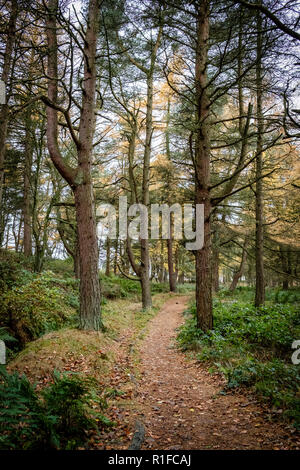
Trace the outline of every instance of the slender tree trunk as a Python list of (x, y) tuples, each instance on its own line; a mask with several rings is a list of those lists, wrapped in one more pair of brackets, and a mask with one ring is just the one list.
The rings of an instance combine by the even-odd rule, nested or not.
[(136, 145), (137, 127), (137, 121), (136, 119), (132, 121), (132, 131), (129, 139), (128, 160), (128, 166), (129, 182), (131, 194), (131, 203), (133, 204), (137, 203), (137, 191), (135, 179), (134, 174), (134, 158)]
[(213, 291), (217, 293), (219, 290), (219, 260), (220, 256), (219, 247), (217, 246), (215, 246), (213, 250), (213, 257), (212, 264), (213, 268), (212, 279), (212, 285)]
[[(11, 9), (9, 22), (7, 32), (6, 47), (5, 47), (3, 68), (2, 70), (1, 79), (6, 85), (8, 81), (11, 73), (11, 67), (13, 51), (15, 42), (16, 24), (17, 17), (18, 11), (17, 0), (11, 0)], [(9, 109), (7, 101), (5, 104), (0, 105), (0, 209), (2, 206), (3, 189), (4, 179), (4, 172), (5, 150), (6, 141), (8, 124), (9, 118)]]
[(159, 261), (158, 278), (158, 282), (162, 283), (163, 282), (164, 268), (164, 263), (163, 246), (163, 241), (161, 238), (160, 243), (160, 252)]
[(244, 242), (243, 247), (242, 256), (239, 268), (238, 269), (235, 273), (233, 277), (232, 282), (229, 289), (233, 292), (235, 289), (239, 280), (243, 273), (244, 269), (247, 259), (247, 248), (249, 240), (246, 236)]
[(114, 275), (117, 275), (117, 269), (118, 253), (118, 239), (115, 240), (114, 255), (114, 260), (113, 269)]
[(169, 283), (170, 291), (172, 292), (176, 292), (176, 274), (174, 270), (173, 255), (173, 238), (171, 233), (169, 239), (167, 239), (168, 257), (168, 263), (169, 279)]
[(288, 261), (287, 252), (282, 248), (284, 247), (280, 245), (280, 250), (282, 269), (284, 273), (286, 273), (282, 281), (282, 286), (283, 290), (288, 290), (289, 288), (289, 272)]
[(31, 198), (30, 181), (32, 161), (32, 141), (30, 121), (30, 108), (27, 108), (25, 123), (25, 149), (24, 156), (25, 160), (24, 173), (24, 200), (23, 209), (24, 231), (24, 237), (23, 241), (24, 249), (24, 254), (27, 258), (32, 255), (32, 240), (31, 217)]
[(58, 221), (57, 228), (62, 242), (66, 251), (73, 259), (73, 264), (74, 274), (76, 278), (76, 279), (80, 279), (80, 259), (78, 241), (77, 226), (73, 227), (75, 234), (73, 242), (68, 241), (65, 235), (63, 227), (63, 224), (60, 222), (61, 216), (59, 209), (57, 209), (57, 217)]
[(207, 92), (207, 59), (209, 32), (209, 0), (204, 0), (198, 5), (197, 16), (197, 33), (196, 56), (195, 74), (196, 84), (196, 118), (197, 126), (195, 146), (195, 204), (204, 204), (204, 245), (202, 249), (195, 252), (196, 262), (196, 298), (197, 326), (205, 332), (213, 328), (212, 303), (211, 266), (211, 224), (210, 220), (211, 210), (210, 189), (209, 191), (210, 179), (210, 145), (208, 131), (209, 103)]
[[(174, 229), (173, 214), (170, 214), (170, 230), (169, 239), (167, 239), (168, 262), (169, 280), (169, 286), (171, 292), (176, 292), (176, 274), (174, 270), (173, 253), (173, 235)], [(169, 130), (170, 116), (170, 97), (168, 97), (166, 119), (166, 130), (165, 134), (166, 138), (166, 154), (168, 161), (172, 164), (171, 156), (170, 143), (170, 134)], [(170, 171), (168, 172), (167, 189), (169, 198), (168, 199), (168, 204), (170, 204), (170, 195), (172, 191), (170, 176)]]
[(15, 251), (18, 252), (18, 242), (17, 238), (16, 226), (17, 214), (14, 214), (13, 218), (12, 227), (12, 232), (14, 239), (15, 247)]
[[(143, 162), (142, 200), (142, 202), (148, 209), (150, 202), (149, 190), (150, 178), (150, 169), (151, 147), (153, 128), (153, 80), (155, 63), (157, 58), (157, 53), (161, 42), (162, 32), (162, 25), (161, 23), (154, 46), (151, 43), (150, 65), (148, 69), (141, 64), (136, 62), (127, 52), (128, 59), (143, 72), (146, 74), (147, 88), (147, 106), (145, 124), (146, 129), (144, 157)], [(136, 265), (133, 254), (131, 249), (130, 240), (127, 240), (127, 249), (130, 262), (136, 274), (139, 276), (142, 289), (142, 300), (143, 308), (147, 309), (152, 306), (150, 276), (149, 272), (150, 268), (149, 239), (140, 239), (141, 261), (139, 266)]]
[(5, 249), (8, 250), (9, 238), (10, 231), (10, 227), (8, 224), (6, 231), (6, 236)]
[[(146, 124), (146, 135), (143, 168), (143, 185), (142, 189), (143, 193), (143, 203), (148, 209), (150, 202), (149, 190), (150, 174), (150, 168), (151, 146), (153, 127), (152, 123), (153, 101), (153, 69), (148, 73), (147, 80), (147, 101)], [(149, 271), (149, 239), (141, 239), (141, 256), (140, 275), (142, 291), (142, 304), (144, 309), (151, 308), (152, 304)]]
[(110, 239), (111, 238), (107, 237), (106, 248), (106, 268), (105, 275), (109, 277), (110, 275), (110, 250), (111, 246)]
[(175, 277), (176, 285), (178, 280), (179, 264), (179, 246), (177, 245), (175, 252)]
[[(213, 238), (212, 255), (212, 288), (213, 292), (218, 292), (219, 290), (219, 260), (220, 256), (219, 243), (219, 226), (217, 222), (217, 220), (214, 224), (214, 234)], [(222, 218), (222, 223), (223, 221), (224, 215)]]
[(262, 20), (261, 15), (258, 11), (257, 16), (257, 51), (256, 74), (257, 102), (257, 141), (256, 176), (256, 205), (255, 209), (256, 215), (256, 242), (255, 246), (256, 268), (256, 283), (255, 306), (258, 307), (264, 303), (265, 299), (264, 259), (264, 252), (263, 248), (264, 238), (263, 211), (263, 186), (262, 177), (263, 155), (263, 124), (262, 101), (263, 97), (262, 84)]

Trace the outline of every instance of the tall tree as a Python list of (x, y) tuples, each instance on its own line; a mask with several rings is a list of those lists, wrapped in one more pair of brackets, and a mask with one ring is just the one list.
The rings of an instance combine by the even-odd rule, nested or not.
[(198, 327), (205, 331), (211, 329), (213, 325), (212, 308), (211, 262), (211, 223), (210, 176), (210, 161), (209, 114), (210, 110), (207, 83), (208, 48), (209, 32), (209, 0), (204, 0), (200, 2), (196, 2), (196, 20), (197, 24), (196, 39), (196, 55), (195, 70), (196, 92), (196, 126), (195, 149), (195, 204), (204, 204), (204, 243), (203, 248), (195, 251), (196, 263), (196, 298), (197, 320)]
[(263, 182), (262, 178), (263, 174), (263, 118), (262, 103), (263, 99), (262, 66), (262, 34), (263, 36), (262, 29), (263, 29), (261, 13), (257, 11), (257, 44), (256, 75), (256, 109), (257, 127), (256, 170), (255, 210), (256, 216), (256, 241), (255, 245), (256, 267), (256, 282), (255, 305), (258, 307), (264, 303), (265, 297), (264, 261), (264, 252), (263, 248), (264, 240), (263, 198)]
[[(77, 136), (72, 124), (67, 110), (62, 110), (58, 104), (58, 49), (56, 17), (58, 16), (58, 0), (49, 0), (47, 11), (47, 18), (46, 27), (48, 46), (48, 96), (43, 98), (47, 108), (47, 140), (49, 153), (54, 164), (57, 169), (74, 191), (80, 260), (80, 328), (87, 330), (97, 330), (102, 327), (100, 304), (100, 285), (98, 271), (98, 250), (92, 178), (91, 174), (92, 162), (93, 139), (95, 127), (96, 61), (96, 47), (99, 24), (100, 4), (99, 0), (90, 0), (88, 6), (88, 15), (84, 41), (83, 53), (84, 69), (82, 83), (82, 101), (80, 109), (80, 117), (79, 128)], [(66, 121), (77, 150), (77, 157), (78, 165), (75, 169), (71, 167), (63, 160), (58, 141), (58, 110), (63, 111)]]
[[(10, 5), (10, 18), (7, 26), (6, 43), (4, 54), (3, 66), (1, 75), (1, 79), (7, 87), (12, 70), (12, 63), (13, 53), (16, 36), (16, 24), (18, 12), (17, 0), (11, 0)], [(4, 168), (5, 150), (9, 117), (8, 96), (5, 103), (0, 106), (0, 206), (1, 208), (2, 201), (4, 177)]]
[[(153, 130), (153, 105), (154, 83), (154, 75), (159, 48), (162, 40), (163, 24), (163, 10), (160, 4), (154, 4), (154, 10), (159, 10), (154, 12), (158, 17), (157, 29), (155, 39), (151, 34), (150, 38), (146, 41), (146, 48), (148, 65), (144, 65), (145, 59), (143, 54), (141, 60), (130, 55), (122, 43), (122, 49), (129, 61), (133, 65), (144, 75), (146, 83), (146, 105), (145, 128), (144, 150), (143, 163), (142, 188), (142, 194), (141, 201), (145, 207), (149, 208), (150, 202), (150, 165), (152, 145)], [(140, 238), (141, 264), (138, 266), (134, 259), (130, 245), (130, 241), (128, 238), (128, 253), (131, 264), (134, 270), (140, 279), (142, 288), (142, 302), (144, 310), (152, 306), (150, 276), (149, 277), (150, 264), (150, 259), (149, 242), (148, 238)]]

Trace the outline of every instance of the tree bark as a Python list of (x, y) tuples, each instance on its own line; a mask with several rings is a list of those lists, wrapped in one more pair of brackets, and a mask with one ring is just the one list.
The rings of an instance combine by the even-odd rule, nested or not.
[(111, 238), (107, 237), (106, 246), (106, 266), (105, 275), (109, 277), (110, 275), (110, 250), (111, 246), (110, 239)]
[(210, 220), (211, 210), (210, 189), (209, 191), (210, 179), (210, 146), (208, 130), (209, 104), (209, 100), (207, 92), (207, 61), (209, 30), (209, 0), (202, 0), (197, 9), (197, 32), (196, 55), (195, 73), (196, 87), (196, 119), (197, 127), (195, 145), (195, 204), (204, 204), (204, 244), (203, 248), (195, 251), (196, 263), (196, 300), (197, 326), (205, 332), (213, 328), (212, 302), (211, 263), (211, 224)]
[[(2, 68), (1, 80), (7, 85), (11, 72), (11, 67), (13, 51), (15, 42), (16, 24), (17, 17), (18, 11), (17, 0), (11, 0), (11, 9), (10, 16), (7, 33), (6, 48), (5, 46), (3, 69)], [(9, 109), (7, 100), (5, 104), (0, 105), (0, 207), (2, 207), (3, 188), (4, 180), (4, 172), (5, 150), (9, 117)]]
[[(173, 220), (174, 214), (170, 214), (170, 232), (169, 237), (167, 240), (168, 262), (169, 280), (170, 292), (176, 292), (176, 274), (174, 270), (173, 253), (173, 239), (174, 225)], [(170, 134), (169, 130), (170, 116), (170, 97), (168, 97), (166, 119), (166, 130), (165, 134), (166, 138), (166, 154), (167, 158), (171, 165), (172, 163), (170, 145)], [(168, 203), (170, 206), (170, 197), (172, 190), (172, 183), (170, 180), (170, 171), (168, 171), (167, 181)]]
[(286, 273), (282, 281), (282, 289), (284, 290), (288, 290), (289, 288), (289, 276), (290, 272), (288, 262), (288, 253), (286, 249), (285, 251), (282, 245), (280, 245), (280, 250), (282, 269), (284, 273)]
[(75, 278), (79, 280), (80, 278), (80, 255), (79, 250), (78, 235), (76, 230), (76, 238), (74, 254), (74, 259), (73, 257), (74, 263), (74, 270)]
[[(153, 101), (153, 71), (151, 66), (151, 70), (148, 72), (147, 79), (147, 101), (146, 124), (146, 135), (144, 156), (143, 169), (143, 185), (142, 189), (143, 193), (142, 197), (144, 205), (148, 208), (150, 203), (149, 187), (150, 177), (150, 168), (151, 146), (153, 127), (152, 123)], [(142, 304), (144, 309), (151, 308), (152, 304), (150, 283), (149, 270), (149, 239), (141, 239), (141, 256), (140, 275), (142, 291)]]
[(215, 246), (213, 250), (213, 258), (212, 263), (213, 267), (212, 280), (212, 287), (214, 292), (217, 293), (219, 290), (219, 262), (220, 254), (219, 247), (217, 246)]
[[(169, 287), (171, 292), (176, 292), (176, 274), (174, 270), (173, 253), (173, 241), (172, 232), (167, 240), (168, 256), (168, 261), (169, 281)], [(171, 224), (171, 229), (172, 227), (172, 222)]]
[(78, 235), (78, 241), (80, 261), (80, 327), (84, 330), (99, 330), (101, 326), (100, 313), (100, 285), (98, 269), (98, 248), (96, 232), (96, 227), (92, 186), (91, 181), (84, 185), (78, 185), (74, 191), (75, 199), (76, 215)]
[(249, 240), (248, 237), (245, 237), (243, 248), (241, 261), (238, 269), (235, 273), (233, 277), (232, 282), (229, 289), (232, 293), (234, 291), (241, 276), (242, 276), (247, 259), (247, 248)]
[(24, 255), (29, 258), (32, 254), (32, 245), (31, 212), (31, 196), (30, 181), (32, 161), (32, 141), (30, 121), (30, 108), (27, 108), (26, 116), (25, 121), (25, 149), (24, 156), (25, 160), (24, 171), (24, 198), (23, 209), (24, 231), (23, 237)]
[(117, 275), (117, 270), (118, 254), (118, 239), (115, 240), (114, 252), (114, 256), (113, 269), (114, 275)]
[(256, 199), (255, 203), (256, 223), (256, 242), (255, 246), (256, 268), (256, 282), (255, 305), (257, 308), (264, 303), (265, 299), (264, 259), (264, 252), (263, 248), (264, 238), (263, 211), (263, 187), (262, 176), (263, 154), (263, 124), (262, 101), (263, 97), (262, 80), (262, 20), (261, 15), (258, 11), (257, 16), (257, 50), (256, 73), (257, 103), (257, 146), (256, 150), (257, 154), (256, 163)]

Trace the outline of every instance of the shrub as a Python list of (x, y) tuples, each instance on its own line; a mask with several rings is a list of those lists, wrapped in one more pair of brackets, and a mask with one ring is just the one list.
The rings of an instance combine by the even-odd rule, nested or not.
[(24, 284), (29, 281), (33, 279), (33, 274), (30, 270), (31, 266), (31, 261), (26, 258), (21, 254), (13, 252), (5, 251), (0, 249), (0, 291), (4, 291), (18, 285)]
[(254, 359), (247, 359), (242, 361), (237, 365), (222, 369), (228, 381), (227, 388), (234, 388), (241, 385), (246, 386), (251, 386), (262, 399), (266, 400), (275, 407), (284, 409), (284, 414), (293, 419), (296, 427), (300, 428), (300, 404), (299, 391), (300, 373), (299, 369), (292, 364), (286, 364), (283, 360), (276, 359), (263, 363)]
[[(17, 286), (3, 293), (0, 309), (0, 321), (2, 325), (6, 326), (13, 335), (23, 345), (27, 342), (37, 338), (46, 332), (60, 328), (66, 325), (73, 325), (76, 320), (75, 312), (73, 307), (75, 303), (73, 297), (69, 300), (65, 290), (65, 284), (61, 284), (60, 280), (53, 277), (53, 273), (46, 272), (35, 277), (32, 281), (22, 286)], [(75, 295), (74, 289), (72, 294)]]
[(112, 275), (113, 276), (106, 276), (102, 274), (100, 276), (101, 282), (102, 292), (103, 298), (109, 299), (124, 298), (131, 297), (141, 294), (141, 287), (139, 282), (132, 280)]
[(54, 382), (43, 390), (40, 395), (30, 383), (25, 375), (21, 376), (17, 373), (8, 374), (3, 368), (1, 372), (0, 391), (0, 450), (21, 450), (74, 449), (85, 442), (88, 437), (87, 431), (94, 429), (97, 430), (99, 425), (113, 424), (103, 416), (102, 412), (95, 413), (94, 408), (96, 404), (100, 410), (104, 410), (107, 402), (96, 394), (96, 385), (90, 378), (86, 378), (73, 374), (60, 375), (54, 372)]
[(151, 290), (152, 294), (161, 293), (165, 293), (169, 292), (169, 285), (168, 283), (164, 283), (152, 282), (151, 285)]
[(276, 303), (286, 304), (289, 303), (295, 303), (300, 302), (300, 294), (299, 290), (295, 289), (287, 290), (275, 289), (277, 290), (271, 290), (268, 292), (267, 290), (267, 299), (268, 299)]
[(197, 322), (195, 316), (190, 316), (192, 317), (187, 318), (184, 324), (178, 329), (179, 333), (178, 334), (177, 339), (180, 349), (184, 351), (189, 350), (197, 350), (201, 340), (204, 336), (204, 334), (197, 326)]
[(46, 258), (44, 264), (45, 269), (53, 272), (57, 275), (59, 275), (63, 277), (70, 278), (75, 275), (74, 274), (74, 263), (72, 258), (68, 257), (68, 258), (63, 260), (61, 259), (52, 259)]
[(193, 283), (185, 283), (183, 284), (177, 284), (177, 292), (180, 293), (190, 293), (194, 291), (195, 291), (195, 284)]

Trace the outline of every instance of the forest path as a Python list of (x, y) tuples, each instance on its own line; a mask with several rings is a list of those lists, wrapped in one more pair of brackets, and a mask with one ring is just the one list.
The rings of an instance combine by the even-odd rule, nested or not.
[(174, 347), (176, 328), (184, 322), (182, 312), (186, 308), (188, 297), (175, 296), (166, 302), (158, 314), (150, 321), (148, 333), (140, 347), (141, 365), (141, 378), (138, 384), (135, 401), (138, 419), (145, 425), (145, 439), (141, 449), (284, 449), (295, 448), (295, 439), (284, 425), (270, 422), (266, 413), (251, 395), (245, 396), (240, 393), (220, 395), (224, 383), (219, 375), (211, 375), (202, 364), (188, 358)]

